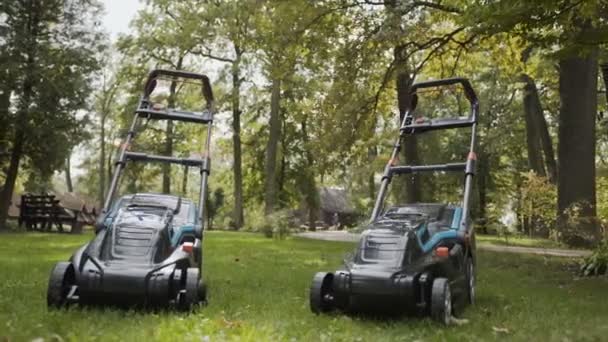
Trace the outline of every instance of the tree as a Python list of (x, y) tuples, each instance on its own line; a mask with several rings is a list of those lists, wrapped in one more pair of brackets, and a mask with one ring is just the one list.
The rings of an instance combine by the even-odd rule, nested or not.
[[(101, 89), (96, 94), (94, 109), (99, 118), (99, 150), (100, 152), (98, 166), (99, 188), (97, 197), (100, 204), (104, 203), (104, 197), (106, 189), (106, 175), (109, 171), (109, 168), (106, 168), (108, 158), (106, 150), (107, 148), (107, 123), (113, 111), (116, 97), (119, 86), (119, 81), (110, 77), (111, 70), (103, 69)], [(109, 59), (104, 62), (108, 63)]]
[(0, 11), (5, 15), (8, 32), (6, 36), (6, 52), (11, 60), (13, 71), (13, 96), (16, 98), (10, 158), (5, 180), (0, 197), (0, 228), (5, 226), (8, 210), (22, 160), (27, 155), (30, 166), (35, 169), (41, 177), (50, 177), (53, 171), (62, 168), (70, 150), (78, 140), (79, 131), (84, 125), (83, 119), (76, 116), (76, 111), (85, 107), (85, 100), (90, 92), (91, 74), (97, 67), (96, 55), (102, 47), (103, 39), (94, 24), (94, 19), (98, 14), (100, 7), (96, 1), (67, 1), (43, 2), (28, 0), (3, 2)]
[[(244, 207), (243, 190), (241, 129), (242, 106), (241, 101), (241, 89), (245, 78), (243, 70), (246, 62), (244, 58), (251, 48), (253, 17), (258, 6), (256, 1), (214, 1), (211, 6), (207, 6), (203, 21), (208, 25), (200, 25), (199, 41), (201, 45), (195, 53), (201, 56), (217, 61), (228, 64), (231, 84), (231, 92), (230, 99), (232, 115), (233, 189), (234, 206), (233, 215), (234, 229), (240, 229), (243, 225), (244, 218), (243, 211)], [(212, 33), (216, 37), (214, 41), (208, 38)], [(227, 49), (220, 48), (226, 44), (231, 46)], [(221, 52), (216, 50), (228, 50)]]
[[(199, 23), (188, 19), (197, 13), (195, 1), (184, 1), (155, 0), (149, 2), (148, 6), (139, 12), (133, 24), (136, 33), (132, 36), (122, 37), (118, 44), (121, 53), (131, 56), (137, 56), (136, 61), (151, 67), (162, 67), (180, 70), (185, 68), (189, 57), (200, 42), (194, 37)], [(174, 128), (174, 123), (170, 120), (166, 122), (162, 153), (168, 155), (174, 155), (174, 136), (179, 135)], [(162, 193), (171, 193), (171, 165), (165, 162), (162, 166)], [(175, 108), (177, 101), (177, 82), (171, 81), (169, 87), (169, 92), (166, 105), (170, 108)]]
[[(470, 19), (480, 30), (491, 33), (508, 31), (518, 35), (542, 48), (559, 48), (559, 52), (552, 56), (558, 61), (560, 106), (558, 141), (558, 196), (557, 211), (560, 218), (559, 224), (564, 232), (565, 239), (572, 244), (588, 244), (598, 240), (599, 232), (595, 218), (596, 214), (595, 177), (595, 119), (597, 108), (597, 45), (608, 40), (608, 22), (597, 13), (608, 13), (608, 7), (604, 1), (544, 1), (540, 3), (522, 2), (514, 0), (501, 0), (486, 6), (471, 6), (467, 14)], [(566, 228), (572, 223), (570, 212), (571, 207), (577, 207), (579, 216), (576, 232)]]

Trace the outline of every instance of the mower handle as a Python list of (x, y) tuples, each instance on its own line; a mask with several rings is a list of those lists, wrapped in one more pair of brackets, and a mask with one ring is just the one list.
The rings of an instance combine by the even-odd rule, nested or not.
[(414, 95), (418, 89), (438, 87), (444, 86), (448, 86), (458, 84), (462, 85), (466, 96), (474, 110), (477, 112), (478, 104), (478, 99), (475, 92), (470, 83), (468, 79), (459, 77), (451, 78), (435, 80), (428, 81), (416, 83), (412, 85), (411, 91)]
[(157, 69), (153, 69), (149, 74), (144, 87), (144, 97), (148, 97), (153, 91), (156, 86), (156, 79), (160, 76), (164, 76), (180, 78), (197, 80), (201, 81), (202, 85), (202, 93), (207, 103), (207, 107), (212, 110), (214, 99), (209, 77), (205, 75), (186, 71), (178, 70)]

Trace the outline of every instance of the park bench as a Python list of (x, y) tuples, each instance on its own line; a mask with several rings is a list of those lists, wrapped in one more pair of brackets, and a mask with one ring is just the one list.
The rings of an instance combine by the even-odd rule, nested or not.
[[(21, 199), (18, 222), (20, 226), (24, 226), (29, 231), (52, 231), (54, 227), (58, 232), (63, 232), (80, 233), (85, 224), (91, 225), (95, 222), (96, 214), (95, 209), (90, 210), (80, 201), (67, 194), (60, 197), (53, 195), (39, 195), (23, 194)], [(69, 225), (69, 231), (64, 228)]]

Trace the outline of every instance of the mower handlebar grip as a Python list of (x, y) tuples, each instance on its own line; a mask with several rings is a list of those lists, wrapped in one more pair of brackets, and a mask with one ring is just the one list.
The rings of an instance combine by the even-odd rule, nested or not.
[(467, 98), (471, 104), (471, 106), (476, 108), (478, 104), (478, 99), (476, 94), (468, 79), (464, 78), (456, 77), (458, 78), (451, 78), (435, 80), (428, 81), (416, 83), (412, 85), (412, 93), (416, 93), (418, 89), (438, 87), (459, 84), (463, 87), (465, 94)]
[(213, 93), (209, 77), (203, 74), (199, 74), (191, 72), (179, 70), (153, 69), (149, 74), (144, 87), (144, 93), (146, 98), (151, 94), (154, 89), (156, 85), (156, 79), (161, 76), (175, 77), (177, 78), (197, 80), (201, 81), (202, 85), (202, 93), (207, 103), (208, 108), (211, 109), (213, 105), (214, 99)]

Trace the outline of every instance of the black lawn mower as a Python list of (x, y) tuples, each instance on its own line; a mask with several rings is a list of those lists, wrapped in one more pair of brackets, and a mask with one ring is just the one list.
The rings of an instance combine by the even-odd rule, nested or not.
[[(470, 200), (476, 159), (474, 151), (478, 113), (478, 99), (468, 80), (461, 78), (451, 78), (414, 84), (412, 88), (413, 106), (403, 113), (399, 136), (383, 174), (381, 185), (369, 223), (363, 232), (354, 255), (346, 260), (343, 269), (332, 272), (319, 272), (314, 276), (310, 290), (310, 308), (316, 314), (336, 309), (347, 312), (361, 313), (429, 315), (438, 321), (448, 325), (454, 312), (459, 313), (468, 304), (472, 304), (475, 299), (476, 259), (475, 234), (469, 215)], [(388, 188), (394, 176), (422, 172), (444, 172), (448, 171), (464, 172), (464, 196), (460, 205), (437, 203), (416, 203), (385, 207)], [(437, 130), (470, 127), (472, 131), (467, 160), (461, 163), (407, 166), (397, 164), (401, 143), (406, 136)], [(461, 85), (471, 106), (470, 115), (465, 117), (436, 119), (413, 118), (417, 98), (416, 91), (421, 89), (457, 85)]]
[[(189, 310), (195, 305), (206, 300), (206, 287), (202, 278), (202, 247), (204, 228), (208, 177), (210, 173), (210, 162), (209, 151), (214, 109), (213, 95), (208, 76), (183, 71), (163, 70), (152, 70), (147, 79), (142, 96), (126, 138), (119, 151), (115, 169), (102, 211), (95, 225), (96, 235), (94, 239), (77, 250), (67, 262), (57, 262), (51, 273), (48, 286), (47, 301), (49, 308), (60, 308), (75, 303), (125, 306), (166, 307)], [(192, 201), (177, 196), (154, 194), (132, 194), (114, 200), (122, 173), (127, 164), (132, 162), (161, 162), (200, 168), (201, 173), (198, 209)], [(172, 120), (206, 125), (207, 133), (202, 158), (181, 158), (128, 151), (141, 126), (141, 120)], [(206, 104), (202, 112), (193, 112), (171, 109), (159, 109), (149, 100), (158, 80), (162, 78), (201, 83)]]

